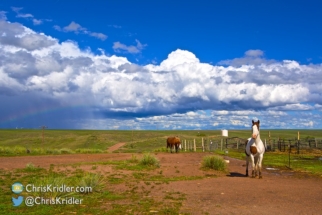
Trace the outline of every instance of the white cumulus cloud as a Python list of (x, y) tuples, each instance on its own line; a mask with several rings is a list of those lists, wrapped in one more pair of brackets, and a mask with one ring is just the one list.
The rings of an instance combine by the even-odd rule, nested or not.
[[(141, 128), (159, 125), (159, 128), (186, 128), (190, 129), (201, 128), (214, 128), (247, 127), (253, 117), (258, 117), (265, 126), (284, 127), (321, 126), (317, 120), (321, 119), (322, 93), (321, 85), (322, 65), (318, 64), (302, 65), (298, 62), (289, 60), (280, 62), (264, 59), (262, 50), (250, 50), (245, 53), (244, 59), (239, 59), (236, 64), (231, 60), (229, 65), (213, 65), (201, 62), (196, 55), (189, 51), (178, 49), (173, 51), (159, 64), (138, 65), (125, 58), (114, 55), (108, 56), (103, 52), (99, 55), (93, 53), (88, 50), (81, 50), (75, 42), (69, 41), (60, 42), (56, 39), (44, 34), (38, 33), (18, 23), (10, 23), (4, 20), (0, 20), (0, 97), (2, 104), (0, 118), (0, 123), (8, 123), (9, 115), (18, 112), (22, 112), (27, 109), (38, 109), (45, 104), (49, 106), (62, 107), (69, 107), (76, 113), (62, 112), (53, 112), (56, 125), (63, 121), (66, 125), (95, 127), (95, 120), (101, 120), (97, 127), (102, 127), (106, 122), (106, 127), (129, 128), (119, 122), (130, 122)], [(137, 40), (135, 46), (129, 46), (119, 43), (114, 43), (114, 50), (138, 53), (146, 46)], [(64, 29), (75, 32), (83, 32), (88, 31), (78, 24), (73, 22)], [(298, 116), (303, 117), (301, 121), (286, 111), (299, 111)], [(289, 119), (289, 124), (285, 124), (284, 119)], [(306, 111), (312, 111), (310, 115), (306, 115)], [(240, 65), (246, 59), (247, 64)], [(18, 104), (24, 100), (24, 106)]]

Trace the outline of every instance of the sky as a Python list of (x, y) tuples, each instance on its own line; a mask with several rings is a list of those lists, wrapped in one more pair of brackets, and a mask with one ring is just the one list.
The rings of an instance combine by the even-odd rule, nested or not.
[(38, 129), (46, 125), (49, 129), (164, 130), (197, 130), (250, 129), (252, 119), (260, 120), (262, 129), (322, 129), (322, 12), (322, 2), (316, 0), (298, 1), (254, 0), (204, 1), (132, 0), (105, 1), (93, 0), (73, 1), (51, 0), (44, 1), (30, 0), (0, 0), (0, 128)]

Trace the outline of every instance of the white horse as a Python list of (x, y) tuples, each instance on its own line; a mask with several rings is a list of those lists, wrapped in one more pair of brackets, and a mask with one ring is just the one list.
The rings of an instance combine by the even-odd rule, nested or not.
[(252, 169), (252, 178), (256, 177), (257, 175), (257, 170), (258, 172), (259, 178), (262, 178), (261, 170), (263, 157), (265, 150), (264, 144), (260, 138), (259, 128), (260, 126), (260, 121), (254, 122), (254, 120), (252, 120), (252, 138), (248, 138), (245, 151), (246, 155), (246, 176), (248, 176), (248, 173), (249, 159), (251, 159)]

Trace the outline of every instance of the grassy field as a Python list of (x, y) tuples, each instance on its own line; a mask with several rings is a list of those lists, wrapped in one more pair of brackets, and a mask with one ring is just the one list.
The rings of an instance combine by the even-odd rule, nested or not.
[[(180, 137), (182, 139), (198, 139), (199, 142), (201, 138), (220, 138), (221, 131), (216, 130), (194, 131), (184, 131), (180, 130), (176, 131), (165, 131), (159, 130), (149, 131), (133, 130), (135, 131), (101, 130), (45, 130), (43, 134), (41, 130), (17, 130), (0, 130), (0, 146), (3, 150), (0, 149), (0, 155), (8, 155), (4, 149), (12, 149), (16, 146), (16, 151), (21, 151), (20, 153), (11, 153), (11, 155), (20, 154), (27, 149), (29, 149), (31, 153), (29, 154), (38, 154), (49, 153), (55, 154), (53, 150), (56, 149), (58, 155), (60, 149), (66, 149), (65, 152), (68, 153), (68, 149), (74, 152), (83, 152), (87, 149), (93, 150), (87, 152), (103, 152), (109, 147), (117, 143), (122, 142), (128, 143), (120, 150), (123, 152), (152, 152), (165, 146), (166, 137), (175, 135)], [(291, 139), (297, 138), (297, 134), (298, 130), (270, 130), (271, 139), (276, 139), (280, 138)], [(300, 130), (301, 138), (310, 137), (322, 137), (322, 130)], [(250, 130), (229, 130), (229, 137), (233, 137), (248, 138), (250, 135)], [(269, 131), (267, 130), (261, 130), (261, 139), (267, 139)]]
[[(140, 158), (133, 156), (129, 160), (68, 164), (70, 165), (56, 165), (52, 164), (49, 169), (40, 168), (35, 166), (31, 163), (27, 164), (25, 168), (8, 171), (0, 170), (0, 191), (2, 194), (0, 197), (0, 210), (2, 214), (97, 214), (148, 214), (152, 213), (165, 214), (178, 214), (183, 201), (185, 200), (185, 194), (178, 192), (162, 192), (163, 198), (159, 200), (155, 200), (149, 196), (151, 191), (158, 189), (159, 185), (166, 184), (172, 181), (194, 180), (198, 178), (168, 177), (163, 176), (161, 171), (158, 175), (151, 175), (150, 171), (159, 167), (159, 163), (152, 154), (144, 154)], [(11, 186), (14, 182), (21, 182), (25, 187), (28, 183), (37, 186), (45, 186), (60, 187), (64, 185), (70, 187), (75, 187), (79, 186), (92, 188), (90, 192), (26, 192), (25, 190), (19, 195), (25, 197), (39, 197), (49, 200), (57, 198), (64, 199), (71, 197), (82, 200), (82, 204), (64, 205), (49, 205), (43, 204), (31, 206), (26, 206), (24, 203), (17, 207), (12, 207), (11, 197), (19, 196), (12, 193)], [(113, 188), (121, 184), (127, 188), (128, 192), (115, 191)], [(107, 166), (111, 166), (113, 170), (109, 172), (101, 171)], [(91, 166), (90, 170), (84, 170), (83, 166)], [(122, 170), (127, 170), (130, 174), (123, 173)]]
[[(167, 184), (176, 181), (197, 180), (206, 177), (194, 176), (167, 177), (158, 169), (160, 162), (145, 152), (152, 152), (165, 151), (166, 140), (167, 136), (178, 136), (183, 140), (190, 140), (195, 139), (198, 144), (202, 139), (221, 139), (221, 131), (120, 131), (70, 130), (44, 130), (44, 137), (41, 130), (0, 130), (0, 156), (17, 156), (51, 154), (92, 153), (108, 153), (107, 149), (114, 144), (122, 142), (127, 144), (115, 152), (133, 153), (130, 160), (100, 162), (78, 163), (63, 165), (51, 164), (49, 169), (37, 167), (30, 163), (26, 164), (25, 168), (6, 171), (0, 168), (0, 211), (6, 214), (17, 214), (21, 213), (38, 214), (151, 214), (179, 214), (181, 206), (186, 198), (185, 193), (175, 192), (162, 192), (162, 198), (157, 200), (150, 197), (151, 193), (163, 184)], [(59, 186), (63, 184), (70, 186), (89, 186), (94, 188), (93, 192), (87, 193), (33, 193), (34, 196), (41, 196), (47, 199), (58, 197), (66, 198), (70, 195), (76, 198), (83, 199), (86, 204), (76, 205), (57, 205), (53, 206), (41, 205), (30, 207), (23, 205), (14, 208), (10, 199), (13, 195), (10, 185), (18, 181), (24, 184), (50, 184)], [(322, 160), (316, 158), (322, 157), (321, 149), (310, 153), (290, 154), (290, 167), (296, 170), (316, 174), (322, 176)], [(265, 152), (263, 163), (265, 167), (276, 167), (283, 170), (289, 166), (288, 152)], [(288, 139), (297, 138), (297, 130), (270, 130), (271, 139), (283, 138)], [(217, 149), (213, 154), (224, 155), (240, 159), (246, 159), (243, 149), (238, 150), (230, 149)], [(201, 161), (205, 167), (217, 169), (225, 169), (221, 162), (213, 159), (217, 157), (210, 156)], [(301, 138), (314, 137), (322, 137), (322, 130), (300, 130)], [(250, 136), (250, 130), (229, 130), (229, 137), (238, 137), (246, 139)], [(119, 185), (127, 187), (130, 192), (120, 192), (112, 188)], [(261, 130), (261, 139), (268, 138), (268, 130)], [(110, 166), (113, 170), (109, 172), (100, 172), (105, 166)], [(25, 192), (20, 194), (26, 198), (29, 194)], [(151, 170), (157, 170), (157, 174), (151, 174)], [(127, 175), (122, 171), (128, 171)], [(197, 150), (201, 153), (201, 149)]]
[[(206, 139), (221, 139), (221, 131), (215, 130), (195, 131), (197, 130), (190, 131), (186, 130), (170, 131), (159, 130), (149, 131), (136, 130), (130, 131), (106, 130), (45, 130), (43, 135), (42, 130), (0, 130), (0, 156), (14, 156), (29, 155), (52, 154), (92, 153), (107, 153), (107, 149), (114, 144), (122, 142), (127, 144), (114, 152), (134, 153), (155, 152), (159, 152), (166, 151), (165, 144), (167, 136), (178, 136), (183, 140), (191, 140), (195, 139), (197, 144), (201, 147), (201, 138)], [(298, 170), (322, 174), (322, 158), (321, 150), (305, 153), (302, 150), (300, 154), (292, 153), (289, 156), (287, 152), (267, 152), (265, 155), (264, 165), (275, 167), (289, 167)], [(293, 139), (297, 138), (298, 130), (261, 130), (261, 140), (268, 139), (269, 133), (272, 139)], [(322, 130), (299, 130), (301, 139), (310, 138), (318, 138), (322, 137)], [(246, 139), (250, 136), (250, 130), (229, 130), (229, 137), (238, 137)], [(229, 156), (241, 159), (245, 159), (244, 151), (241, 149), (238, 151), (230, 150)], [(216, 153), (224, 155), (224, 151), (216, 150)], [(200, 147), (197, 151), (201, 151)]]

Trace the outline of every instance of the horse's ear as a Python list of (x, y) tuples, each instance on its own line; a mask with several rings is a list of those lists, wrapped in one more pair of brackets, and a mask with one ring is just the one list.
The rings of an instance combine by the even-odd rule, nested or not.
[(260, 124), (260, 120), (258, 120), (258, 124)]
[(254, 120), (252, 120), (252, 124), (254, 124)]

